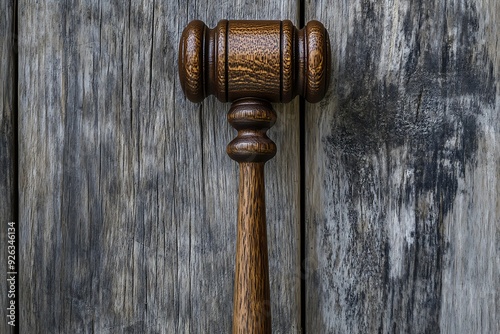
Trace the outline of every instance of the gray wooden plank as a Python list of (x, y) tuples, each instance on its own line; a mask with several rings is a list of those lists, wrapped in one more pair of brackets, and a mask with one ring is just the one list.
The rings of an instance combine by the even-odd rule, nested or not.
[[(224, 118), (228, 107), (211, 98), (201, 104), (190, 103), (183, 97), (177, 77), (177, 49), (180, 32), (191, 19), (202, 19), (212, 27), (221, 18), (296, 18), (296, 8), (285, 4), (270, 4), (261, 0), (252, 5), (162, 1), (116, 2), (55, 2), (19, 1), (21, 40), (19, 66), (20, 131), (24, 134), (20, 140), (20, 221), (24, 222), (19, 238), (24, 267), (20, 268), (22, 320), (26, 332), (171, 333), (229, 332), (231, 326), (237, 187), (237, 165), (225, 155), (225, 146), (234, 135)], [(280, 150), (276, 158), (267, 165), (268, 215), (274, 331), (297, 332), (299, 325), (299, 280), (294, 274), (299, 252), (298, 131), (297, 104), (277, 108), (280, 119), (270, 134), (276, 141)]]
[(12, 314), (7, 309), (10, 304), (9, 287), (7, 280), (8, 264), (7, 242), (8, 223), (16, 221), (15, 212), (15, 171), (16, 167), (15, 160), (15, 119), (16, 115), (14, 107), (17, 100), (14, 95), (15, 89), (14, 57), (16, 50), (14, 28), (13, 24), (15, 7), (13, 1), (1, 1), (0, 6), (0, 127), (0, 225), (0, 271), (3, 276), (0, 286), (0, 292), (1, 310), (0, 333), (14, 333), (14, 328), (7, 323), (13, 319), (18, 326), (18, 311), (13, 315), (17, 318), (8, 317)]
[(306, 219), (307, 229), (306, 259), (309, 266), (306, 281), (307, 333), (495, 333), (500, 331), (498, 319), (500, 198), (500, 60), (499, 2), (492, 0), (470, 1), (342, 1), (318, 0), (306, 2), (306, 20), (318, 19), (324, 22), (330, 33), (333, 55), (333, 84), (325, 101), (306, 109)]

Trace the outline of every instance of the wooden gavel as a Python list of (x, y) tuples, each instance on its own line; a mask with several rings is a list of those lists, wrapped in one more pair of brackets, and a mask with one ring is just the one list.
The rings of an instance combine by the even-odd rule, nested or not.
[(238, 131), (237, 137), (227, 145), (227, 154), (239, 164), (240, 175), (239, 180), (238, 228), (234, 290), (233, 333), (271, 333), (270, 294), (265, 209), (264, 163), (276, 155), (276, 144), (266, 136), (266, 132), (276, 122), (276, 114), (269, 102), (287, 103), (299, 94), (310, 102), (318, 102), (323, 98), (329, 85), (330, 67), (330, 47), (328, 34), (323, 25), (316, 21), (311, 21), (300, 31), (289, 20), (279, 21), (220, 21), (214, 29), (210, 29), (201, 21), (196, 20), (188, 24), (181, 37), (179, 55), (179, 73), (182, 89), (189, 100), (199, 102), (209, 95), (214, 95), (222, 102), (232, 102), (227, 121)]

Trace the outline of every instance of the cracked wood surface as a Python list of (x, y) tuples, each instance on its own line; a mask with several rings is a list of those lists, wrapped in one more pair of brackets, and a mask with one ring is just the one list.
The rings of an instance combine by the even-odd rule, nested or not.
[[(499, 5), (496, 0), (464, 1), (350, 1), (305, 1), (305, 20), (322, 20), (330, 34), (332, 49), (332, 87), (323, 102), (305, 107), (305, 259), (299, 260), (299, 129), (298, 102), (284, 106), (275, 105), (279, 119), (268, 135), (278, 144), (278, 155), (265, 166), (273, 331), (279, 333), (300, 332), (300, 280), (304, 278), (306, 333), (492, 333), (500, 331), (498, 322), (500, 186), (500, 76)], [(19, 145), (20, 255), (20, 316), (23, 332), (176, 333), (230, 332), (231, 321), (236, 231), (237, 165), (225, 155), (225, 145), (235, 136), (224, 118), (229, 106), (210, 99), (201, 104), (191, 104), (183, 98), (177, 79), (177, 45), (182, 29), (191, 19), (202, 19), (212, 28), (221, 18), (290, 19), (298, 25), (297, 4), (241, 1), (214, 3), (157, 1), (121, 3), (96, 2), (18, 1), (19, 11)], [(0, 74), (2, 88), (2, 162), (14, 159), (3, 147), (12, 147), (12, 101), (9, 94), (11, 59), (2, 55)], [(12, 2), (3, 2), (1, 27), (8, 31)], [(0, 179), (2, 191), (12, 192), (12, 169)], [(8, 195), (0, 204), (1, 214), (13, 211)], [(2, 52), (8, 49), (9, 40), (2, 36)]]
[(316, 18), (323, 22), (330, 33), (333, 58), (333, 86), (323, 103), (306, 108), (306, 276), (306, 333), (495, 333), (500, 331), (498, 319), (500, 214), (500, 27), (500, 2), (493, 0), (469, 1), (360, 1), (307, 1), (305, 20)]
[[(7, 245), (7, 232), (8, 222), (15, 221), (15, 170), (16, 166), (15, 161), (16, 157), (15, 132), (15, 91), (14, 86), (15, 82), (14, 63), (16, 48), (16, 37), (13, 30), (14, 14), (14, 1), (0, 1), (0, 115), (0, 224), (1, 228), (0, 233), (0, 271), (5, 275), (2, 279), (0, 285), (0, 294), (1, 310), (0, 333), (4, 333), (9, 334), (14, 332), (13, 328), (8, 325), (7, 310), (9, 304), (7, 277), (6, 273), (10, 271), (7, 267), (8, 262)], [(16, 324), (19, 319), (17, 314)]]
[[(236, 234), (238, 165), (225, 154), (225, 147), (236, 134), (225, 120), (229, 107), (211, 98), (199, 105), (186, 101), (180, 88), (177, 72), (177, 50), (181, 31), (192, 19), (202, 19), (212, 28), (220, 19), (290, 19), (297, 23), (297, 5), (264, 1), (208, 3), (192, 1), (82, 1), (19, 1), (20, 33), (19, 73), (20, 148), (20, 249), (23, 259), (20, 278), (22, 308), (20, 312), (23, 333), (224, 333), (231, 329)], [(278, 122), (269, 133), (279, 147), (279, 153), (266, 167), (268, 233), (274, 332), (296, 333), (300, 324), (299, 237), (299, 143), (298, 102), (284, 106), (276, 106)]]

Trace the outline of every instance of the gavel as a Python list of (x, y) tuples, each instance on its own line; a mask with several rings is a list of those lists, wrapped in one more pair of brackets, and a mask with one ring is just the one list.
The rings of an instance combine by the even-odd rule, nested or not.
[(214, 95), (222, 102), (233, 102), (226, 118), (237, 131), (237, 137), (227, 145), (227, 154), (239, 164), (238, 230), (237, 234), (233, 310), (233, 333), (271, 333), (271, 320), (264, 178), (264, 163), (276, 155), (276, 145), (265, 133), (276, 123), (276, 114), (270, 103), (287, 103), (298, 95), (313, 103), (319, 101), (324, 97), (329, 85), (330, 71), (330, 46), (328, 33), (319, 21), (309, 21), (304, 28), (299, 30), (289, 20), (277, 21), (241, 21), (221, 20), (214, 29), (209, 29), (202, 21), (194, 20), (187, 25), (181, 36), (178, 62), (181, 87), (187, 98), (194, 102), (200, 102), (209, 95)]

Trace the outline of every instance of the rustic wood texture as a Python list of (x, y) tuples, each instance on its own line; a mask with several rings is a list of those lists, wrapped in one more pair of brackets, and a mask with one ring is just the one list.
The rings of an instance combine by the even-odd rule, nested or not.
[[(317, 19), (324, 23), (331, 37), (333, 84), (324, 101), (315, 106), (306, 105), (306, 258), (299, 264), (299, 130), (298, 103), (275, 107), (278, 121), (268, 134), (278, 146), (277, 156), (266, 164), (266, 189), (273, 332), (297, 333), (300, 327), (300, 279), (306, 280), (306, 333), (404, 332), (413, 333), (499, 333), (498, 321), (500, 185), (500, 98), (499, 2), (494, 0), (402, 1), (312, 1), (305, 2), (305, 21)], [(23, 259), (20, 271), (20, 320), (26, 333), (98, 332), (159, 333), (230, 332), (236, 228), (237, 165), (226, 156), (223, 148), (234, 136), (224, 117), (229, 107), (210, 97), (200, 105), (185, 101), (177, 77), (177, 48), (181, 31), (192, 19), (201, 19), (213, 28), (220, 19), (290, 19), (297, 25), (297, 3), (266, 1), (178, 2), (18, 1), (20, 18), (19, 95), (20, 252)], [(7, 86), (5, 67), (12, 60), (1, 56), (1, 85)], [(3, 1), (1, 15), (9, 20), (12, 3)], [(3, 91), (2, 118), (7, 112)]]
[(417, 1), (312, 0), (305, 3), (305, 20), (317, 19), (323, 22), (331, 35), (333, 86), (322, 103), (306, 106), (306, 254), (304, 262), (306, 276), (306, 333), (500, 333), (499, 320), (500, 153), (500, 4), (497, 0)]
[[(0, 227), (0, 272), (5, 276), (2, 276), (0, 287), (1, 316), (0, 327), (0, 333), (4, 333), (9, 334), (14, 332), (12, 327), (7, 324), (8, 320), (6, 310), (8, 303), (8, 290), (6, 273), (11, 270), (7, 270), (7, 223), (10, 221), (16, 221), (15, 212), (15, 170), (16, 166), (15, 161), (15, 106), (16, 100), (14, 96), (15, 91), (14, 86), (15, 84), (14, 61), (16, 49), (16, 38), (14, 28), (15, 10), (14, 1), (0, 1), (0, 122)], [(18, 323), (18, 317), (15, 322)]]
[[(23, 259), (20, 271), (20, 313), (23, 333), (226, 333), (231, 331), (237, 211), (238, 165), (226, 155), (224, 147), (235, 135), (224, 117), (230, 107), (210, 98), (198, 105), (184, 99), (177, 75), (177, 48), (182, 30), (192, 19), (200, 19), (212, 27), (219, 19), (290, 19), (297, 23), (297, 4), (260, 1), (245, 2), (153, 1), (114, 2), (90, 1), (20, 1), (19, 105), (20, 205), (20, 251)], [(275, 107), (279, 121), (268, 134), (277, 144), (279, 152), (266, 166), (266, 187), (271, 299), (273, 312), (273, 332), (297, 333), (300, 325), (299, 226), (299, 130), (298, 103), (291, 104)]]

